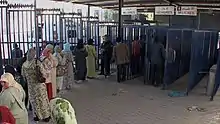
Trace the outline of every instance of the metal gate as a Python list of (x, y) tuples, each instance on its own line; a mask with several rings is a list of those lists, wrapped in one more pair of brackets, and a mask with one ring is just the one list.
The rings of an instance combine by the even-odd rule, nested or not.
[[(92, 17), (82, 17), (82, 14), (78, 13), (66, 13), (59, 9), (48, 9), (36, 8), (36, 5), (30, 4), (10, 4), (4, 0), (0, 0), (0, 15), (1, 19), (0, 24), (0, 53), (1, 51), (0, 60), (0, 65), (4, 65), (8, 64), (16, 66), (18, 62), (23, 56), (23, 54), (27, 52), (31, 47), (35, 47), (37, 51), (37, 56), (39, 56), (44, 47), (48, 44), (58, 45), (63, 46), (62, 44), (68, 42), (74, 47), (76, 44), (78, 39), (82, 39), (86, 41), (90, 38), (94, 39), (98, 55), (99, 51), (100, 42), (99, 31), (99, 23), (98, 18)], [(15, 57), (13, 53), (15, 43), (22, 51), (22, 55)], [(0, 67), (0, 71), (2, 70)]]
[(21, 4), (9, 4), (5, 1), (0, 1), (1, 23), (0, 25), (1, 29), (0, 33), (1, 37), (1, 44), (0, 42), (1, 48), (1, 58), (3, 61), (2, 65), (8, 64), (12, 65), (16, 65), (19, 59), (19, 56), (15, 55), (13, 51), (15, 50), (15, 46), (19, 47), (22, 51), (22, 54), (26, 53), (30, 46), (29, 45), (30, 43), (34, 43), (35, 35), (34, 33), (35, 29), (35, 20), (34, 16), (35, 14), (34, 5), (30, 4), (31, 5)]

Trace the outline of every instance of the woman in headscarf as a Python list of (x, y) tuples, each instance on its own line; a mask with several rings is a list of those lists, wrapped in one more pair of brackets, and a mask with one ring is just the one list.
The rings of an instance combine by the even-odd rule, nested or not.
[(15, 81), (19, 83), (23, 88), (24, 90), (26, 95), (25, 100), (25, 104), (27, 107), (28, 103), (28, 91), (27, 84), (24, 79), (21, 75), (21, 74), (15, 71), (14, 67), (10, 65), (6, 65), (5, 68), (5, 73), (11, 73), (14, 77)]
[(1, 93), (0, 94), (0, 105), (3, 106), (7, 106), (5, 107), (9, 108), (13, 115), (16, 120), (16, 124), (28, 124), (28, 114), (25, 105), (25, 93), (21, 85), (15, 81), (15, 80), (12, 74), (8, 73), (6, 73), (1, 76), (1, 84), (3, 87), (3, 89)]
[(34, 120), (37, 121), (42, 120), (46, 122), (49, 122), (50, 118), (50, 114), (49, 103), (46, 86), (44, 83), (45, 82), (40, 82), (35, 78), (39, 76), (37, 74), (36, 76), (35, 69), (37, 65), (40, 69), (40, 70), (44, 77), (47, 77), (48, 74), (44, 68), (40, 61), (35, 58), (36, 54), (36, 50), (33, 48), (31, 48), (28, 52), (27, 57), (27, 61), (23, 64), (22, 69), (22, 75), (26, 80), (28, 84), (29, 98), (30, 103), (33, 109), (34, 117), (35, 115)]
[(0, 106), (0, 123), (3, 124), (16, 124), (16, 121), (10, 110), (5, 106)]
[(46, 80), (45, 82), (47, 90), (48, 98), (50, 101), (53, 97), (53, 92), (52, 79), (52, 75), (53, 61), (51, 57), (51, 50), (47, 48), (46, 47), (43, 51), (41, 56), (40, 59), (42, 63), (43, 67), (46, 71), (45, 70), (46, 74), (46, 78), (45, 76)]
[(51, 73), (52, 75), (51, 76), (52, 90), (52, 97), (56, 97), (57, 96), (57, 92), (56, 79), (56, 68), (58, 64), (58, 59), (57, 61), (56, 57), (53, 56), (54, 48), (55, 47), (51, 44), (48, 44), (45, 49), (49, 49), (50, 51), (49, 55), (50, 57), (49, 56), (51, 63), (52, 61), (52, 66)]
[(96, 78), (97, 76), (95, 65), (96, 65), (95, 61), (97, 57), (95, 48), (93, 44), (95, 42), (91, 39), (88, 40), (88, 45), (86, 45), (86, 51), (88, 52), (87, 63), (87, 77), (90, 78)]
[(76, 77), (77, 83), (80, 83), (86, 80), (87, 71), (86, 62), (86, 58), (88, 55), (88, 54), (85, 48), (82, 40), (79, 40), (76, 47), (74, 51), (76, 66)]
[(64, 84), (63, 84), (65, 89), (69, 89), (67, 90), (71, 89), (71, 84), (73, 83), (74, 79), (73, 64), (73, 55), (71, 50), (70, 49), (70, 45), (69, 43), (65, 43), (64, 46), (64, 48), (62, 52), (64, 58), (66, 58), (66, 63), (67, 73), (68, 74), (64, 75)]
[(72, 107), (70, 102), (65, 99), (61, 98), (55, 98), (50, 101), (50, 106), (52, 113), (52, 115), (51, 116), (54, 124), (77, 124), (77, 122), (75, 112), (73, 107)]
[(67, 66), (66, 68), (67, 63), (66, 56), (65, 58), (61, 52), (62, 52), (62, 48), (61, 50), (60, 46), (55, 46), (54, 50), (55, 50), (54, 56), (55, 56), (58, 61), (58, 65), (56, 69), (57, 69), (56, 72), (57, 70), (56, 74), (57, 74), (56, 80), (58, 93), (60, 90), (62, 90), (63, 84), (64, 75), (68, 74), (67, 73)]

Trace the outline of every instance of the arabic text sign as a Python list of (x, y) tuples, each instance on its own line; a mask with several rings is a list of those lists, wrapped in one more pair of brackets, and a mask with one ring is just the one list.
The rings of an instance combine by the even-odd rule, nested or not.
[(135, 7), (130, 7), (128, 8), (122, 8), (122, 15), (136, 15), (137, 13), (137, 8)]
[(173, 6), (158, 6), (156, 7), (155, 8), (155, 15), (174, 15), (175, 9), (175, 7)]
[(197, 7), (193, 6), (180, 6), (176, 8), (176, 15), (180, 15), (193, 16), (197, 16)]

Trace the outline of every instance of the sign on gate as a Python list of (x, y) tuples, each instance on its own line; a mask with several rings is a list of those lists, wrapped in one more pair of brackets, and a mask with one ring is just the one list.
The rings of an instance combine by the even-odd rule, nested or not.
[(178, 6), (176, 9), (176, 15), (180, 15), (191, 16), (197, 16), (197, 7), (195, 6)]
[(158, 6), (156, 7), (155, 8), (155, 15), (174, 15), (175, 13), (175, 7), (173, 6)]
[(128, 8), (127, 6), (126, 8), (122, 8), (122, 15), (137, 15), (137, 8), (135, 7), (130, 7)]

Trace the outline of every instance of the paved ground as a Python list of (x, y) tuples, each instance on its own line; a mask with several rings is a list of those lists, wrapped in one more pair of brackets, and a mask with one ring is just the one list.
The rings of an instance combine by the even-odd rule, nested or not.
[[(220, 112), (219, 103), (220, 99), (218, 98), (213, 102), (208, 102), (208, 97), (201, 93), (205, 91), (203, 86), (198, 87), (199, 90), (195, 90), (188, 97), (174, 98), (168, 97), (167, 94), (168, 91), (161, 91), (160, 89), (149, 86), (144, 85), (138, 80), (134, 80), (126, 82), (122, 84), (115, 83), (114, 81), (104, 80), (91, 80), (85, 84), (81, 84), (79, 88), (72, 89), (72, 90), (63, 94), (63, 97), (67, 99), (71, 102), (74, 107), (76, 112), (76, 116), (79, 124), (219, 124), (220, 114), (218, 111)], [(192, 111), (188, 111), (187, 108), (192, 106), (196, 106), (200, 107), (205, 108), (205, 112)], [(117, 92), (116, 96), (112, 95)], [(33, 122), (30, 124), (34, 124)]]

